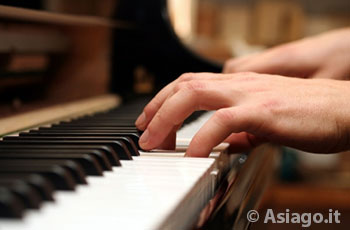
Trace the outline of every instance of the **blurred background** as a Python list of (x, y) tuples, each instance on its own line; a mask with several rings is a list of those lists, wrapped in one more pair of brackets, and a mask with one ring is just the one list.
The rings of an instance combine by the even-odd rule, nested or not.
[(319, 0), (315, 1), (311, 0), (168, 0), (171, 17), (175, 30), (185, 43), (199, 52), (212, 58), (222, 61), (230, 57), (239, 56), (258, 51), (262, 49), (288, 42), (334, 29), (349, 26), (350, 24), (350, 1), (346, 0)]
[[(222, 63), (227, 59), (261, 51), (270, 47), (335, 29), (350, 26), (350, 0), (168, 0), (168, 9), (174, 30), (187, 47), (208, 58)], [(0, 91), (1, 95), (0, 116), (7, 116), (17, 112), (35, 108), (36, 103), (26, 107), (26, 101), (29, 97), (42, 98), (42, 94), (51, 103), (97, 95), (107, 92), (110, 64), (110, 31), (105, 28), (94, 28), (76, 29), (44, 26), (20, 30), (25, 36), (25, 43), (28, 43), (28, 35), (34, 36), (33, 42), (50, 33), (48, 51), (43, 52), (39, 49), (34, 52), (26, 50), (13, 54), (13, 48), (2, 48), (0, 59)], [(341, 226), (332, 225), (332, 229), (346, 229), (350, 224), (350, 153), (343, 153), (327, 155), (317, 155), (284, 148), (280, 157), (278, 169), (264, 197), (260, 207), (262, 211), (271, 208), (275, 211), (289, 209), (294, 212), (322, 212), (327, 214), (329, 209), (339, 210), (342, 222)], [(48, 0), (46, 1), (0, 1), (0, 4), (79, 15), (97, 16), (101, 18), (111, 18), (118, 0)], [(250, 229), (281, 229), (281, 224), (268, 225), (258, 222)], [(11, 26), (5, 24), (0, 27), (1, 34), (11, 33)], [(314, 224), (309, 229), (330, 229), (330, 225)], [(296, 225), (285, 225), (284, 229), (296, 229)], [(42, 104), (44, 100), (40, 99), (37, 104)], [(14, 75), (17, 80), (12, 82)], [(68, 54), (62, 58), (62, 53)], [(21, 28), (16, 25), (15, 29)], [(65, 60), (63, 65), (61, 59)]]

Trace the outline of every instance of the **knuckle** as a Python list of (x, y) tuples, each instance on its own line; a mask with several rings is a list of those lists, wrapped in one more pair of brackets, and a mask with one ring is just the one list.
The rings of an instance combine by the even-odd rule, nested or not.
[(262, 112), (263, 111), (270, 113), (274, 113), (278, 112), (278, 110), (279, 106), (280, 108), (281, 102), (279, 99), (275, 98), (269, 98), (262, 100), (260, 103), (259, 110), (260, 108)]
[(206, 87), (204, 82), (196, 80), (192, 80), (190, 81), (182, 82), (176, 85), (175, 88), (175, 92), (182, 91), (188, 91), (194, 93), (199, 93), (197, 92), (205, 90)]
[(174, 93), (184, 89), (186, 84), (185, 82), (179, 82), (181, 83), (176, 84), (174, 88)]
[(234, 113), (230, 109), (224, 108), (226, 109), (220, 109), (216, 111), (214, 115), (214, 120), (215, 118), (216, 122), (222, 125), (226, 125), (231, 122), (234, 118)]
[(164, 122), (165, 121), (164, 112), (161, 110), (157, 112), (154, 118), (156, 120), (160, 120), (158, 121)]
[(186, 73), (182, 74), (179, 78), (179, 81), (182, 82), (191, 80), (195, 78), (195, 73)]
[(205, 90), (205, 83), (201, 81), (195, 80), (190, 80), (192, 81), (188, 81), (186, 86), (187, 90), (193, 91), (196, 92), (203, 90)]

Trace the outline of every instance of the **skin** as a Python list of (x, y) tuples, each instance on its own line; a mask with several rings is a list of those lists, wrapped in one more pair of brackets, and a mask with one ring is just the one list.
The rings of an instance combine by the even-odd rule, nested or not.
[(275, 47), (262, 53), (255, 54), (235, 59), (228, 60), (225, 64), (223, 72), (226, 73), (243, 72), (247, 71), (261, 73), (276, 74), (286, 76), (306, 78), (320, 78), (344, 80), (350, 80), (350, 28), (346, 28), (326, 33), (313, 37), (307, 38), (294, 42)]
[[(331, 33), (289, 44), (258, 54), (238, 59), (230, 60), (225, 64), (224, 74), (202, 73), (186, 73), (162, 89), (145, 108), (143, 112), (136, 121), (136, 126), (144, 132), (139, 141), (141, 147), (146, 150), (157, 148), (174, 148), (175, 133), (185, 119), (193, 112), (197, 110), (216, 110), (212, 118), (208, 120), (193, 138), (185, 155), (193, 157), (204, 157), (208, 156), (212, 148), (224, 141), (229, 142), (231, 151), (236, 152), (249, 149), (265, 142), (277, 143), (311, 152), (327, 153), (348, 150), (350, 146), (350, 105), (350, 82), (344, 80), (348, 78), (350, 71), (350, 57), (349, 30), (341, 30)], [(279, 75), (299, 76), (304, 78), (291, 78)], [(332, 79), (326, 79), (325, 75)]]

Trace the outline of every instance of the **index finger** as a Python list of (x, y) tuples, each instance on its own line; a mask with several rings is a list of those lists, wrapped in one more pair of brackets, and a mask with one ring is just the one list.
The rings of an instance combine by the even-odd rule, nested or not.
[(153, 118), (157, 112), (161, 107), (166, 100), (168, 98), (173, 95), (175, 86), (180, 83), (183, 82), (187, 82), (193, 80), (213, 80), (211, 79), (220, 80), (227, 79), (227, 76), (221, 74), (205, 73), (185, 73), (162, 89), (145, 107), (143, 110), (142, 114), (138, 117), (135, 123), (136, 127), (141, 130), (145, 130), (149, 123)]
[(185, 86), (172, 96), (166, 100), (149, 124), (139, 141), (140, 145), (143, 149), (149, 150), (158, 147), (165, 139), (174, 128), (176, 126), (183, 122), (193, 111), (198, 110), (217, 109), (226, 106), (231, 102), (223, 90), (218, 90), (219, 87), (215, 84), (204, 81), (198, 81), (194, 82), (188, 83), (189, 86)]

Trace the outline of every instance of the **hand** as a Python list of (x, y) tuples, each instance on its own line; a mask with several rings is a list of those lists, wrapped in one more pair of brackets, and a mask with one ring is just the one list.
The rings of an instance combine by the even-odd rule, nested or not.
[(246, 71), (262, 73), (275, 74), (287, 76), (306, 78), (326, 78), (342, 80), (350, 80), (350, 28), (347, 28), (323, 34), (318, 36), (305, 39), (276, 47), (260, 54), (256, 54), (226, 61), (223, 73), (229, 73)]
[(290, 78), (274, 75), (250, 73), (224, 74), (200, 73), (196, 74), (185, 74), (161, 90), (145, 108), (136, 123), (137, 128), (145, 131), (141, 137), (139, 143), (142, 148), (148, 150), (161, 146), (166, 140), (194, 110), (217, 110), (213, 116), (209, 119), (193, 138), (187, 150), (187, 156), (207, 157), (212, 149), (228, 137), (232, 150), (249, 149), (263, 142), (272, 142), (313, 152), (336, 152), (349, 148), (350, 126), (350, 82), (321, 79), (309, 79)]

